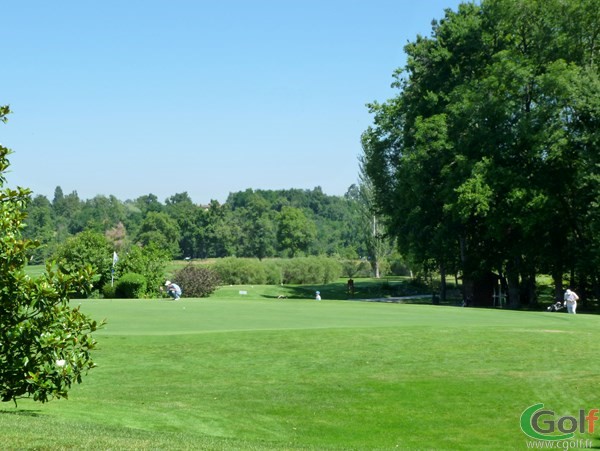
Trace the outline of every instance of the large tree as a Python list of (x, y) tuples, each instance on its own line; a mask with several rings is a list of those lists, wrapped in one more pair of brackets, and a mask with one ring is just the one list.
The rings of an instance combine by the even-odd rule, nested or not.
[(363, 134), (366, 169), (374, 184), (378, 207), (387, 217), (391, 232), (397, 235), (402, 250), (424, 265), (434, 262), (441, 271), (457, 266), (466, 281), (476, 281), (495, 271), (509, 288), (509, 302), (516, 307), (522, 299), (534, 301), (534, 277), (540, 269), (552, 273), (560, 287), (565, 273), (578, 274), (579, 283), (598, 284), (598, 271), (585, 262), (597, 261), (598, 239), (597, 228), (599, 188), (598, 149), (598, 41), (600, 34), (599, 0), (483, 0), (480, 6), (473, 3), (459, 5), (458, 11), (447, 10), (442, 21), (434, 22), (431, 37), (419, 37), (405, 47), (408, 57), (406, 66), (395, 73), (398, 96), (382, 104), (371, 104), (375, 124)]
[[(30, 190), (22, 188), (13, 189), (3, 188), (0, 193), (0, 400), (6, 402), (29, 396), (37, 401), (44, 402), (54, 398), (66, 397), (72, 384), (81, 382), (82, 375), (95, 366), (90, 353), (96, 344), (91, 334), (99, 324), (69, 305), (69, 295), (77, 291), (88, 291), (92, 274), (88, 268), (82, 268), (68, 275), (54, 270), (48, 264), (46, 273), (34, 279), (27, 276), (24, 271), (28, 254), (38, 243), (22, 237), (23, 222), (26, 216), (26, 209), (30, 201)], [(9, 149), (0, 145), (0, 188), (5, 184), (4, 174), (9, 166)], [(0, 107), (0, 120), (4, 122), (9, 111), (9, 107)]]

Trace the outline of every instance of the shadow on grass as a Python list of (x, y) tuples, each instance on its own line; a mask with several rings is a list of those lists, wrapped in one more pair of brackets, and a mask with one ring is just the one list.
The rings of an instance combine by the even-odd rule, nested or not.
[[(398, 278), (396, 279), (362, 279), (354, 280), (354, 291), (349, 290), (346, 282), (342, 281), (319, 285), (315, 284), (309, 285), (282, 285), (276, 294), (262, 294), (263, 298), (276, 300), (280, 299), (303, 300), (315, 299), (317, 290), (323, 300), (364, 300), (377, 299), (383, 302), (398, 302), (418, 304), (432, 304), (432, 297), (425, 286), (408, 278)], [(453, 305), (460, 303), (460, 299), (449, 299), (446, 304)], [(405, 298), (400, 300), (397, 298)]]
[(25, 410), (20, 410), (17, 407), (13, 410), (0, 409), (0, 415), (13, 415), (27, 417), (39, 417), (40, 415), (39, 411)]

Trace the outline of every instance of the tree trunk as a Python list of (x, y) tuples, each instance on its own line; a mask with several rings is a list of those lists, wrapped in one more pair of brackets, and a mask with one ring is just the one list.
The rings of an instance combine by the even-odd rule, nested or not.
[(531, 307), (535, 307), (538, 305), (536, 285), (535, 274), (528, 274), (523, 276), (523, 285), (525, 298), (527, 304)]
[(563, 291), (564, 293), (563, 282), (562, 273), (558, 273), (556, 272), (552, 274), (552, 276), (555, 288), (555, 293), (554, 298), (555, 302), (561, 301), (562, 303), (563, 299)]
[(507, 267), (506, 273), (508, 285), (508, 307), (514, 309), (519, 309), (521, 305), (520, 298), (519, 269), (519, 257), (515, 257), (513, 260), (508, 262)]
[(446, 273), (445, 266), (441, 264), (440, 271), (440, 299), (441, 303), (445, 303), (447, 295)]

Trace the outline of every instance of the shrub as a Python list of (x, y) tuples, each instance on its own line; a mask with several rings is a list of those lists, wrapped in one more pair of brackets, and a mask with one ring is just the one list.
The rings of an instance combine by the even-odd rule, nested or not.
[(120, 277), (115, 286), (115, 297), (130, 299), (142, 298), (146, 293), (147, 282), (143, 275), (135, 273), (127, 273)]
[(340, 263), (334, 259), (323, 257), (303, 257), (282, 261), (283, 269), (283, 283), (290, 284), (314, 284), (329, 283), (340, 277), (342, 273), (342, 268)]
[(66, 274), (71, 274), (76, 272), (80, 269), (89, 264), (94, 272), (93, 286), (93, 290), (97, 290), (103, 287), (106, 282), (110, 281), (111, 273), (113, 249), (110, 243), (103, 234), (91, 231), (84, 231), (70, 238), (58, 248), (53, 258), (57, 260), (57, 266), (60, 271)]
[(391, 274), (399, 276), (410, 276), (411, 274), (410, 268), (404, 259), (399, 258), (391, 261), (390, 266)]
[(173, 279), (182, 289), (183, 297), (207, 297), (215, 291), (219, 284), (219, 276), (217, 272), (207, 267), (202, 267), (194, 266), (190, 264), (175, 273)]
[(267, 260), (262, 263), (265, 271), (266, 277), (266, 284), (271, 285), (280, 285), (283, 281), (283, 270), (281, 265), (278, 260)]
[(218, 274), (220, 279), (223, 284), (238, 285), (250, 285), (254, 284), (259, 285), (267, 283), (267, 276), (264, 265), (258, 260), (246, 258), (239, 258), (229, 257), (217, 261), (212, 267)]
[(160, 288), (163, 286), (165, 278), (165, 271), (168, 261), (167, 255), (164, 250), (158, 249), (151, 245), (143, 247), (135, 245), (120, 253), (116, 269), (117, 277), (121, 278), (123, 274), (134, 273), (142, 275), (146, 282), (145, 295), (152, 296), (160, 296), (161, 293)]
[(108, 282), (103, 286), (102, 291), (103, 297), (107, 299), (112, 299), (116, 297), (116, 288), (112, 283)]

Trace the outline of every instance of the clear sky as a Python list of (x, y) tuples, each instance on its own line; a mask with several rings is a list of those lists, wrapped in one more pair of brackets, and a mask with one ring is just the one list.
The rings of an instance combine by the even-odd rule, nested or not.
[(25, 186), (52, 199), (57, 185), (67, 194), (75, 190), (83, 200), (102, 194), (125, 200), (152, 193), (161, 200), (186, 190), (194, 202), (225, 201), (229, 193), (248, 189), (311, 189), (319, 185), (328, 195), (342, 195), (358, 178), (358, 157), (361, 153), (360, 134), (373, 122), (365, 103), (386, 100), (397, 94), (390, 87), (393, 71), (405, 64), (404, 45), (419, 35), (430, 35), (432, 19), (442, 19), (446, 7), (456, 10), (459, 0), (57, 0), (2, 1), (2, 35), (0, 104), (9, 104), (13, 112), (7, 124), (0, 124), (0, 142), (13, 150), (7, 186)]

